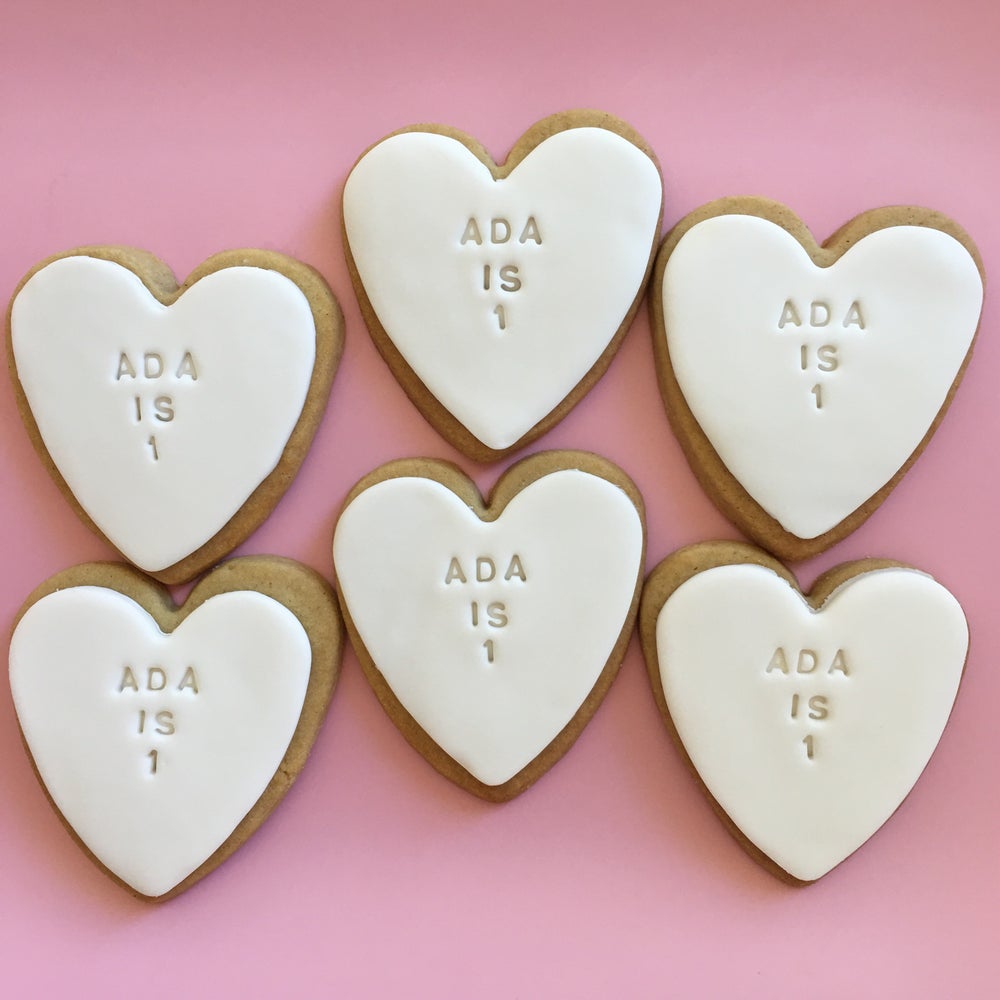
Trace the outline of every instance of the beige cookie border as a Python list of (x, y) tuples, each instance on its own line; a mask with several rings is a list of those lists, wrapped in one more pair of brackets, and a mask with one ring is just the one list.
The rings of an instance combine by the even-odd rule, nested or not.
[(157, 301), (168, 307), (205, 276), (233, 267), (252, 267), (279, 273), (294, 283), (306, 297), (315, 322), (316, 341), (314, 366), (302, 410), (276, 465), (219, 531), (195, 551), (168, 567), (154, 572), (142, 570), (163, 583), (173, 585), (191, 580), (246, 540), (270, 515), (292, 483), (304, 461), (322, 419), (344, 347), (344, 323), (341, 309), (329, 285), (316, 269), (281, 253), (260, 249), (225, 250), (208, 258), (196, 267), (180, 285), (168, 265), (150, 252), (121, 245), (84, 246), (48, 257), (33, 267), (19, 282), (8, 307), (6, 321), (7, 361), (19, 411), (33, 446), (53, 480), (81, 521), (128, 562), (128, 557), (117, 548), (88, 515), (60, 473), (43, 440), (19, 377), (14, 353), (11, 321), (14, 303), (25, 284), (40, 270), (59, 259), (83, 256), (116, 263), (135, 274)]
[(475, 484), (456, 466), (441, 460), (423, 458), (401, 459), (384, 464), (362, 478), (348, 493), (337, 520), (359, 495), (379, 483), (394, 478), (418, 478), (436, 481), (452, 492), (484, 522), (496, 521), (513, 498), (534, 482), (561, 470), (579, 470), (600, 478), (623, 490), (635, 507), (642, 529), (642, 551), (632, 600), (621, 631), (596, 682), (576, 713), (540, 754), (514, 776), (498, 786), (483, 783), (445, 752), (426, 732), (398, 700), (367, 649), (353, 621), (348, 604), (338, 579), (336, 589), (348, 635), (365, 675), (387, 715), (409, 743), (438, 772), (462, 788), (490, 802), (506, 802), (528, 789), (566, 754), (596, 712), (619, 671), (634, 630), (645, 569), (646, 541), (645, 506), (640, 492), (628, 475), (612, 462), (589, 452), (562, 450), (537, 453), (517, 462), (501, 474), (485, 502)]
[[(783, 869), (748, 838), (710, 791), (687, 752), (667, 705), (660, 674), (656, 634), (658, 619), (662, 608), (676, 590), (690, 579), (706, 571), (723, 566), (756, 565), (771, 571), (805, 601), (811, 610), (818, 612), (837, 589), (859, 576), (885, 569), (902, 569), (923, 573), (914, 566), (889, 559), (867, 558), (843, 563), (833, 567), (819, 577), (808, 592), (802, 590), (795, 575), (782, 563), (760, 548), (747, 543), (731, 541), (709, 541), (686, 546), (665, 557), (649, 574), (643, 590), (639, 616), (639, 635), (653, 696), (671, 739), (704, 796), (729, 833), (752, 859), (780, 880), (797, 887), (810, 885), (827, 876), (828, 872), (814, 880), (801, 880)], [(872, 835), (877, 835), (903, 805), (916, 786), (916, 782), (894, 811)], [(865, 846), (866, 840), (848, 858)], [(962, 676), (968, 662), (968, 650)]]
[(721, 513), (750, 539), (781, 558), (796, 562), (819, 554), (853, 533), (880, 507), (927, 446), (944, 417), (963, 377), (978, 338), (980, 323), (942, 406), (919, 444), (889, 481), (833, 528), (812, 539), (804, 539), (785, 529), (755, 501), (722, 461), (690, 409), (675, 376), (669, 354), (663, 307), (663, 274), (669, 258), (683, 236), (696, 225), (708, 219), (725, 215), (750, 215), (775, 223), (795, 238), (818, 267), (829, 267), (862, 238), (883, 229), (906, 225), (935, 229), (955, 238), (971, 254), (986, 288), (985, 270), (979, 251), (965, 230), (940, 212), (915, 206), (892, 206), (865, 211), (838, 228), (823, 244), (818, 244), (809, 229), (789, 207), (760, 197), (727, 197), (710, 202), (681, 219), (665, 236), (658, 253), (650, 286), (649, 304), (655, 368), (668, 419), (699, 484)]
[(195, 610), (215, 595), (248, 590), (271, 598), (287, 608), (303, 626), (310, 644), (312, 660), (301, 714), (283, 759), (261, 795), (219, 848), (186, 878), (158, 897), (145, 896), (113, 873), (93, 854), (55, 804), (41, 776), (18, 721), (21, 740), (38, 783), (60, 821), (91, 861), (113, 881), (137, 898), (158, 903), (174, 898), (202, 879), (234, 853), (255, 833), (291, 788), (303, 768), (326, 717), (339, 676), (344, 643), (344, 631), (335, 596), (328, 582), (312, 569), (293, 560), (274, 556), (244, 556), (224, 562), (201, 579), (181, 605), (176, 605), (167, 589), (130, 565), (119, 563), (87, 563), (59, 572), (37, 587), (27, 598), (14, 619), (10, 636), (26, 612), (37, 602), (56, 591), (83, 586), (108, 588), (133, 600), (149, 614), (164, 633), (172, 632)]
[[(654, 151), (634, 128), (611, 114), (591, 109), (574, 109), (553, 114), (533, 124), (519, 138), (504, 161), (497, 163), (479, 141), (464, 132), (443, 124), (415, 124), (396, 130), (369, 146), (353, 164), (341, 191), (341, 233), (346, 261), (360, 309), (375, 346), (397, 381), (418, 411), (443, 438), (467, 457), (483, 464), (505, 458), (545, 434), (567, 416), (607, 371), (632, 325), (650, 280), (663, 218), (662, 171)], [(506, 448), (494, 449), (483, 443), (443, 405), (408, 364), (383, 326), (369, 299), (352, 253), (343, 210), (343, 196), (347, 181), (361, 160), (378, 145), (400, 134), (422, 132), (445, 136), (457, 140), (490, 170), (495, 181), (505, 178), (539, 145), (556, 134), (577, 128), (599, 128), (615, 133), (636, 147), (650, 159), (660, 176), (661, 188), (660, 208), (645, 271), (634, 298), (620, 325), (595, 363), (562, 400), (517, 441)]]

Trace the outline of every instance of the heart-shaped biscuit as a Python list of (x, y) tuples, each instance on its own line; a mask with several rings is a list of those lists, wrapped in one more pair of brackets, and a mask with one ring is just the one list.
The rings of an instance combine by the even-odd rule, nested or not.
[(871, 560), (840, 566), (821, 578), (805, 599), (788, 571), (757, 548), (733, 543), (708, 543), (681, 550), (661, 563), (651, 575), (642, 597), (641, 634), (653, 689), (662, 713), (730, 829), (755, 858), (791, 881), (809, 882), (820, 878), (864, 843), (891, 816), (915, 784), (938, 743), (956, 698), (968, 647), (968, 629), (961, 607), (952, 595), (928, 575), (891, 562)]
[(392, 462), (363, 479), (349, 496), (335, 532), (334, 557), (341, 602), (352, 641), (374, 691), (405, 737), (443, 774), (486, 800), (503, 801), (523, 791), (567, 751), (597, 708), (617, 672), (633, 627), (644, 558), (643, 507), (635, 487), (619, 469), (594, 455), (554, 451), (535, 456), (511, 468), (498, 483), (487, 508), (472, 483), (451, 466), (427, 460)]
[(41, 783), (70, 830), (103, 868), (138, 896), (162, 900), (183, 891), (221, 863), (256, 830), (298, 777), (324, 717), (339, 671), (342, 637), (339, 614), (330, 588), (311, 570), (287, 560), (259, 557), (231, 560), (201, 580), (181, 609), (174, 606), (167, 592), (127, 566), (86, 564), (53, 577), (32, 594), (19, 616), (10, 645), (10, 682), (20, 727)]
[(296, 475), (320, 420), (342, 349), (342, 318), (332, 293), (315, 270), (281, 255), (261, 250), (231, 251), (208, 259), (179, 288), (167, 267), (147, 253), (122, 248), (94, 246), (43, 262), (21, 282), (8, 315), (10, 365), (21, 411), (38, 452), (83, 519), (131, 562), (166, 583), (191, 579), (245, 539), (271, 511)]
[(549, 117), (529, 129), (499, 167), (474, 139), (449, 128), (422, 125), (391, 135), (370, 148), (354, 166), (344, 189), (344, 232), (349, 264), (366, 322), (383, 357), (424, 416), (457, 448), (482, 462), (502, 457), (540, 435), (565, 416), (608, 367), (631, 321), (648, 276), (661, 219), (662, 181), (654, 154), (631, 128), (605, 113), (577, 111)]
[(716, 201), (685, 218), (667, 235), (657, 261), (651, 303), (660, 385), (671, 421), (698, 479), (725, 515), (757, 542), (785, 558), (802, 559), (822, 551), (854, 530), (877, 508), (921, 452), (947, 409), (967, 362), (978, 326), (983, 294), (982, 268), (974, 245), (958, 226), (939, 214), (916, 208), (889, 208), (865, 213), (846, 225), (820, 248), (790, 210), (760, 198)]

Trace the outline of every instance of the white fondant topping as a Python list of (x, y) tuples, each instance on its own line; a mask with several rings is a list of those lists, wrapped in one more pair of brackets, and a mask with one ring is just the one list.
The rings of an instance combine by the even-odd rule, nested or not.
[(201, 279), (168, 308), (157, 301), (134, 273), (117, 263), (77, 256), (59, 259), (33, 275), (14, 300), (11, 326), (17, 372), (45, 446), (71, 491), (95, 524), (130, 561), (152, 573), (181, 561), (219, 532), (278, 463), (305, 402), (315, 360), (315, 324), (306, 295), (281, 273), (253, 267), (224, 268)]
[(570, 721), (596, 683), (618, 639), (634, 594), (642, 556), (643, 528), (635, 506), (623, 490), (602, 478), (577, 470), (559, 470), (536, 481), (511, 500), (497, 521), (483, 522), (456, 495), (436, 481), (420, 478), (388, 478), (360, 494), (342, 514), (335, 533), (334, 556), (339, 584), (354, 623), (369, 654), (400, 702), (437, 744), (485, 785), (501, 785), (535, 759)]
[(968, 645), (968, 630), (963, 613), (953, 595), (927, 575), (908, 569), (886, 569), (859, 575), (838, 588), (816, 613), (795, 589), (768, 569), (753, 564), (713, 568), (688, 579), (670, 596), (659, 614), (656, 637), (660, 674), (671, 717), (693, 764), (710, 792), (745, 836), (780, 867), (803, 881), (819, 878), (858, 848), (887, 820), (913, 786), (937, 745), (956, 696)]
[(344, 191), (344, 220), (351, 252), (374, 311), (392, 342), (431, 393), (479, 440), (495, 450), (511, 446), (564, 399), (600, 357), (639, 293), (658, 223), (663, 188), (655, 164), (645, 153), (614, 132), (589, 126), (560, 132), (542, 142), (504, 179), (498, 180), (459, 140), (420, 131), (396, 135), (378, 144), (354, 167)]
[(256, 592), (232, 592), (213, 597), (189, 615), (172, 634), (163, 634), (147, 612), (119, 592), (87, 585), (55, 592), (30, 607), (16, 628), (10, 646), (10, 682), (19, 721), (42, 781), (63, 816), (94, 855), (118, 877), (144, 895), (158, 897), (178, 884), (223, 844), (266, 788), (286, 752), (300, 716), (311, 668), (310, 642), (302, 626), (288, 608)]
[(726, 466), (752, 497), (790, 533), (811, 539), (833, 528), (888, 482), (920, 443), (941, 407), (974, 337), (983, 300), (982, 280), (973, 259), (956, 239), (935, 229), (903, 226), (876, 231), (862, 239), (829, 268), (818, 268), (795, 238), (775, 223), (752, 216), (726, 215), (699, 222), (682, 237), (666, 264), (663, 285), (665, 327), (673, 369), (689, 408)]

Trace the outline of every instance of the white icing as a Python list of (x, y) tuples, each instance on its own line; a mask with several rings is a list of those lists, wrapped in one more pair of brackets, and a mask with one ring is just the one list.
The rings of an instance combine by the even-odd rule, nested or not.
[[(96, 525), (131, 562), (152, 573), (177, 563), (216, 535), (275, 467), (300, 416), (307, 394), (315, 359), (315, 324), (306, 296), (291, 280), (277, 272), (251, 267), (224, 268), (201, 279), (168, 308), (156, 300), (133, 272), (118, 264), (82, 255), (58, 260), (34, 274), (14, 300), (11, 325), (17, 373), (45, 446), (70, 490)], [(143, 356), (154, 352), (162, 358), (164, 372), (159, 378), (144, 378)], [(157, 397), (169, 397), (173, 420), (159, 420), (153, 407)], [(197, 380), (182, 371), (184, 351), (191, 351)], [(123, 351), (137, 375), (117, 377)], [(135, 396), (143, 399), (142, 420), (137, 420)], [(156, 460), (148, 438), (155, 438)], [(150, 373), (160, 367), (150, 360)]]
[[(334, 539), (334, 557), (340, 589), (366, 649), (399, 701), (441, 748), (485, 785), (502, 785), (538, 756), (573, 717), (597, 681), (619, 637), (634, 594), (642, 559), (643, 527), (628, 494), (605, 479), (577, 470), (560, 470), (535, 481), (512, 499), (496, 521), (484, 522), (452, 492), (435, 480), (398, 477), (380, 482), (358, 496), (342, 513)], [(473, 581), (477, 557), (492, 556), (498, 570), (490, 584)], [(494, 629), (484, 622), (488, 602), (504, 602), (507, 626)], [(519, 555), (526, 579), (502, 580), (513, 554)], [(446, 581), (451, 558), (456, 556), (469, 582)], [(480, 627), (471, 626), (471, 601), (479, 601)], [(494, 640), (494, 663), (489, 664), (483, 642)]]
[[(161, 896), (187, 877), (225, 841), (267, 787), (287, 749), (300, 716), (311, 667), (310, 643), (302, 626), (285, 606), (256, 592), (232, 592), (213, 597), (189, 615), (173, 633), (164, 635), (146, 611), (117, 591), (87, 585), (55, 592), (33, 605), (18, 624), (10, 646), (10, 681), (19, 722), (43, 783), (63, 816), (94, 855), (119, 878), (145, 896)], [(149, 667), (160, 666), (167, 680), (163, 691), (146, 691)], [(140, 690), (122, 689), (125, 665), (130, 666)], [(178, 692), (188, 666), (196, 670), (197, 694), (189, 684)], [(172, 712), (158, 727), (155, 712)], [(147, 710), (143, 734), (139, 733), (141, 709)], [(149, 752), (157, 750), (155, 775)], [(152, 687), (160, 686), (160, 675), (152, 674)], [(156, 734), (173, 726), (173, 734)]]
[[(813, 538), (833, 528), (888, 482), (920, 443), (941, 407), (975, 335), (984, 289), (974, 260), (956, 239), (935, 229), (902, 226), (877, 231), (863, 238), (829, 268), (816, 267), (798, 241), (778, 225), (753, 216), (726, 215), (699, 222), (683, 236), (667, 262), (662, 283), (665, 326), (673, 370), (690, 409), (724, 464), (760, 506), (788, 531), (801, 538)], [(816, 350), (824, 346), (836, 347), (836, 371), (820, 371)], [(812, 302), (829, 304), (831, 315), (825, 326), (809, 327)], [(800, 327), (788, 318), (782, 330), (778, 326), (787, 300), (793, 300)], [(848, 313), (854, 301), (860, 303), (865, 330)], [(817, 408), (813, 385), (820, 385), (822, 408)], [(807, 347), (807, 370), (802, 370), (802, 345)], [(826, 312), (817, 307), (815, 319), (822, 322)]]
[[(506, 178), (498, 180), (460, 141), (439, 134), (412, 132), (389, 137), (367, 153), (352, 171), (344, 191), (344, 219), (350, 249), (372, 307), (399, 352), (433, 395), (479, 440), (494, 450), (511, 446), (564, 399), (600, 357), (638, 295), (656, 235), (663, 187), (654, 162), (642, 151), (612, 131), (589, 127), (562, 131), (540, 143)], [(516, 264), (522, 287), (514, 292), (498, 291), (499, 267)], [(512, 231), (507, 243), (491, 245), (491, 219), (507, 219)], [(470, 218), (476, 218), (483, 244), (461, 241)], [(541, 246), (530, 235), (519, 243), (530, 216), (537, 222)], [(492, 265), (493, 289), (484, 290), (484, 266)], [(504, 331), (494, 308), (505, 308)]]
[[(713, 568), (688, 579), (670, 596), (659, 614), (656, 636), (660, 675), (671, 717), (693, 764), (713, 796), (747, 838), (784, 870), (804, 881), (818, 879), (864, 843), (892, 814), (921, 774), (941, 736), (958, 689), (968, 645), (968, 630), (961, 607), (949, 592), (927, 575), (908, 569), (885, 569), (861, 575), (840, 586), (815, 613), (796, 590), (768, 569), (753, 564)], [(812, 673), (796, 674), (801, 649), (818, 653), (818, 666)], [(808, 719), (808, 697), (826, 697), (826, 719)], [(784, 651), (790, 674), (768, 669), (779, 645)], [(848, 674), (832, 668), (838, 648), (844, 651)], [(811, 761), (803, 740), (811, 732), (814, 741)], [(800, 693), (797, 718), (792, 718), (791, 698)]]

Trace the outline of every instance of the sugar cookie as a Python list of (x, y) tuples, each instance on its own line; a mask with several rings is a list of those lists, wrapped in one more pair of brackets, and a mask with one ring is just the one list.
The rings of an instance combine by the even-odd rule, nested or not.
[(320, 422), (343, 345), (341, 310), (320, 274), (303, 264), (267, 250), (236, 250), (214, 256), (198, 267), (179, 289), (171, 271), (152, 255), (122, 247), (86, 247), (42, 262), (19, 284), (8, 314), (9, 361), (19, 408), (37, 452), (82, 519), (131, 562), (167, 584), (190, 579), (240, 544), (269, 514), (293, 480)]
[(663, 561), (651, 574), (643, 594), (640, 633), (656, 700), (678, 743), (732, 833), (754, 858), (788, 881), (809, 882), (820, 878), (868, 840), (892, 815), (917, 781), (938, 743), (956, 697), (968, 647), (968, 628), (960, 605), (948, 591), (923, 572), (884, 560), (865, 560), (831, 569), (805, 597), (785, 568), (756, 547), (735, 543), (707, 543), (683, 549)]
[(179, 609), (167, 591), (128, 566), (89, 563), (56, 575), (32, 593), (18, 617), (10, 645), (10, 684), (22, 734), (41, 783), (68, 828), (100, 866), (137, 896), (160, 900), (179, 894), (220, 864), (260, 826), (297, 778), (321, 726), (339, 671), (343, 629), (330, 587), (314, 571), (285, 559), (248, 557), (229, 561), (202, 579)]
[(532, 784), (568, 750), (598, 707), (619, 668), (634, 625), (644, 558), (644, 510), (638, 491), (621, 470), (597, 456), (578, 452), (550, 452), (533, 456), (512, 467), (499, 481), (486, 505), (471, 482), (453, 467), (430, 459), (392, 462), (364, 478), (349, 495), (335, 532), (334, 558), (340, 598), (351, 639), (367, 676), (385, 709), (410, 743), (443, 775), (492, 802), (510, 799)]
[(966, 366), (977, 329), (983, 297), (983, 269), (974, 244), (957, 225), (938, 213), (912, 207), (881, 208), (856, 217), (819, 247), (801, 221), (782, 205), (756, 198), (732, 198), (711, 203), (685, 218), (666, 236), (655, 266), (651, 300), (656, 360), (667, 412), (696, 476), (719, 509), (753, 540), (786, 559), (803, 559), (824, 550), (853, 531), (877, 509), (923, 450), (946, 411)]
[(344, 236), (350, 270), (364, 316), (377, 347), (415, 405), (443, 436), (467, 455), (483, 462), (500, 458), (536, 438), (562, 419), (607, 369), (630, 324), (648, 277), (661, 221), (662, 181), (654, 154), (633, 129), (612, 116), (594, 111), (571, 111), (545, 118), (523, 134), (504, 164), (497, 165), (479, 143), (462, 133), (444, 126), (416, 126), (391, 135), (372, 146), (355, 165), (344, 188)]

